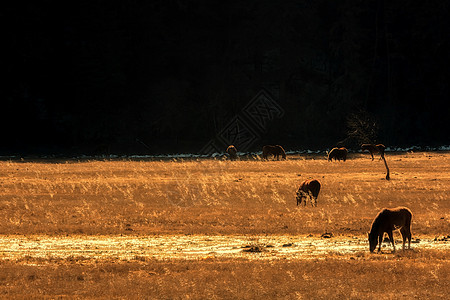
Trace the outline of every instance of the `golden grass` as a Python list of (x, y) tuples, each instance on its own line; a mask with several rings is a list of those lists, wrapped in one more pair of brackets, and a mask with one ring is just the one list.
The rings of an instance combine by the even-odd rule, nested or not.
[[(315, 235), (330, 231), (336, 236), (364, 237), (375, 215), (382, 207), (407, 206), (413, 211), (412, 238), (450, 235), (450, 153), (430, 153), (386, 154), (392, 178), (386, 182), (383, 162), (370, 159), (368, 155), (355, 154), (345, 162), (327, 162), (323, 156), (290, 156), (288, 161), (243, 160), (234, 162), (217, 160), (139, 161), (38, 161), (0, 161), (0, 235), (106, 235), (129, 234), (138, 236), (160, 234), (235, 235)], [(395, 254), (372, 254), (363, 251), (352, 256), (333, 253), (318, 259), (289, 259), (259, 260), (212, 258), (190, 260), (168, 259), (158, 260), (143, 256), (125, 260), (112, 257), (101, 259), (78, 257), (61, 258), (49, 256), (45, 258), (27, 257), (15, 260), (0, 259), (0, 298), (80, 298), (238, 299), (270, 298), (285, 299), (326, 299), (417, 298), (428, 299), (445, 298), (449, 294), (450, 262), (447, 249), (421, 249), (418, 243), (412, 251), (399, 251)], [(308, 178), (317, 178), (322, 184), (317, 207), (296, 207), (295, 193), (301, 181)]]
[[(0, 234), (215, 234), (315, 234), (331, 231), (338, 234), (363, 234), (368, 230), (373, 218), (382, 207), (408, 206), (413, 212), (413, 234), (439, 235), (448, 234), (450, 230), (450, 153), (418, 153), (414, 154), (387, 155), (392, 180), (386, 182), (384, 164), (380, 161), (371, 161), (367, 155), (357, 155), (345, 162), (329, 162), (323, 157), (292, 157), (287, 161), (238, 161), (234, 162), (215, 160), (179, 161), (97, 161), (56, 163), (40, 162), (0, 162)], [(322, 184), (317, 208), (296, 206), (295, 194), (300, 182), (307, 178), (317, 178)]]
[(183, 260), (155, 260), (142, 258), (128, 261), (103, 260), (99, 262), (80, 259), (58, 260), (36, 260), (30, 259), (19, 262), (0, 262), (0, 295), (6, 298), (22, 298), (41, 297), (56, 298), (66, 296), (73, 298), (182, 299), (253, 299), (257, 298), (272, 299), (407, 299), (415, 298), (424, 299), (446, 299), (450, 291), (450, 262), (447, 254), (440, 251), (426, 250), (428, 251), (400, 252), (396, 255), (376, 255), (364, 253), (359, 256), (345, 259), (334, 257), (312, 260), (289, 260), (255, 261), (227, 259)]

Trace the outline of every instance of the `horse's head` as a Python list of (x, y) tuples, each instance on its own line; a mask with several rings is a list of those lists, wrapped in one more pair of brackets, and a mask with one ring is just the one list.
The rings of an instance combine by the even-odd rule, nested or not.
[(377, 245), (377, 241), (378, 237), (375, 233), (371, 232), (369, 233), (368, 234), (369, 246), (370, 252), (373, 252), (375, 249)]

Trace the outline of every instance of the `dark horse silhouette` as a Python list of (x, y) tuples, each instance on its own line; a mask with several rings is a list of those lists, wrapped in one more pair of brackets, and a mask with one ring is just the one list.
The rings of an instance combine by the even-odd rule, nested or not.
[[(297, 192), (297, 206), (302, 203), (302, 202), (304, 198), (304, 206), (306, 206), (306, 200), (309, 196), (311, 203), (312, 207), (313, 206), (317, 206), (317, 198), (320, 191), (321, 185), (319, 181), (314, 179), (309, 179), (311, 180), (306, 180), (302, 182)], [(314, 205), (313, 204), (313, 199), (314, 201)]]
[(235, 146), (231, 145), (226, 149), (226, 152), (229, 156), (231, 160), (236, 160), (237, 158), (237, 148), (236, 150)]
[(378, 145), (372, 144), (363, 144), (362, 143), (361, 148), (363, 151), (367, 150), (370, 152), (372, 159), (373, 162), (374, 158), (373, 154), (380, 154), (380, 158), (381, 160), (384, 156), (384, 152), (386, 147), (382, 144), (376, 144)]
[(328, 161), (332, 161), (332, 159), (346, 161), (348, 150), (344, 147), (340, 148), (333, 148), (328, 154)]
[(368, 235), (369, 242), (370, 252), (373, 252), (379, 243), (378, 252), (382, 251), (381, 250), (381, 246), (383, 239), (384, 233), (387, 233), (391, 242), (393, 246), (393, 250), (395, 253), (395, 246), (393, 236), (393, 230), (400, 229), (401, 234), (403, 239), (403, 251), (405, 248), (405, 242), (408, 238), (408, 249), (410, 249), (411, 237), (411, 225), (412, 213), (408, 208), (404, 207), (398, 207), (391, 209), (385, 208), (378, 213), (374, 220), (372, 224), (371, 230)]
[(279, 159), (280, 154), (284, 160), (285, 158), (286, 160), (286, 154), (284, 149), (279, 145), (271, 146), (273, 145), (267, 145), (263, 146), (263, 159), (268, 159), (268, 157), (270, 154), (274, 156), (275, 159), (275, 156), (278, 161)]

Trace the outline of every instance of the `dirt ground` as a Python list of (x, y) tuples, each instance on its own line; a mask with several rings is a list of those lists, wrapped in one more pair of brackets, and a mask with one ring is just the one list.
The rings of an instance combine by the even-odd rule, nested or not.
[[(202, 259), (206, 257), (223, 258), (268, 259), (306, 259), (326, 257), (328, 255), (351, 256), (359, 255), (368, 250), (368, 243), (366, 239), (359, 237), (348, 238), (321, 237), (305, 236), (236, 236), (163, 235), (150, 237), (138, 236), (67, 236), (63, 237), (35, 236), (0, 236), (0, 259), (9, 260), (19, 260), (29, 257), (42, 258), (65, 259), (69, 257), (82, 257), (86, 259), (110, 259), (129, 260), (138, 257), (146, 257), (156, 259)], [(412, 251), (416, 248), (450, 251), (450, 238), (444, 238), (440, 240), (415, 238), (412, 242)], [(387, 240), (383, 244), (383, 253), (393, 253), (392, 247)], [(401, 240), (396, 240), (396, 251), (403, 249)]]

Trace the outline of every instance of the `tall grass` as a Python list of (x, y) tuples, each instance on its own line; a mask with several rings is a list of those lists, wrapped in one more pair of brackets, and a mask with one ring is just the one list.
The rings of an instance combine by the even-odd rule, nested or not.
[[(174, 161), (132, 161), (38, 162), (0, 161), (0, 234), (45, 234), (54, 235), (77, 234), (133, 234), (141, 235), (164, 234), (284, 234), (320, 234), (326, 232), (347, 236), (364, 235), (380, 208), (402, 205), (409, 207), (413, 213), (413, 237), (446, 235), (450, 234), (450, 153), (406, 153), (387, 156), (392, 180), (386, 181), (383, 163), (362, 155), (355, 155), (345, 162), (328, 162), (321, 156), (292, 156), (286, 161), (236, 161), (206, 160)], [(106, 298), (197, 299), (253, 299), (257, 298), (296, 299), (331, 299), (414, 298), (433, 299), (446, 298), (450, 292), (448, 251), (416, 248), (414, 250), (380, 255), (363, 252), (351, 257), (332, 253), (320, 259), (258, 260), (206, 258), (195, 260), (170, 259), (158, 260), (146, 257), (123, 260), (113, 258), (93, 259), (78, 257), (27, 257), (14, 260), (0, 259), (0, 298)], [(317, 178), (322, 184), (317, 207), (296, 207), (295, 193), (301, 181), (308, 178)]]
[[(362, 234), (367, 231), (373, 218), (381, 208), (402, 205), (409, 207), (413, 213), (413, 234), (443, 235), (450, 232), (450, 153), (408, 153), (387, 156), (391, 170), (391, 181), (384, 180), (384, 167), (381, 161), (371, 161), (368, 156), (355, 155), (345, 162), (329, 162), (322, 156), (302, 157), (293, 155), (286, 161), (243, 160), (239, 161), (205, 160), (171, 161), (100, 161), (74, 162), (24, 162), (8, 161), (0, 162), (0, 234), (25, 234), (36, 233), (51, 234), (74, 233), (97, 234), (147, 234), (170, 233), (209, 234), (305, 234), (332, 231), (339, 234)], [(318, 207), (314, 208), (308, 202), (306, 207), (296, 207), (295, 193), (301, 181), (308, 178), (316, 178), (323, 184), (318, 200)]]

